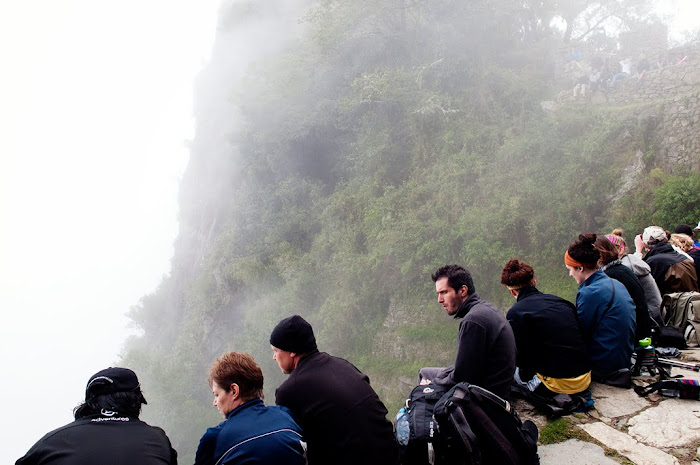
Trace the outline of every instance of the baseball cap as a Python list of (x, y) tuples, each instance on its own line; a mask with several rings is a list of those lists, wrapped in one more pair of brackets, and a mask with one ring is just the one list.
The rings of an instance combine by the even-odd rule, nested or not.
[(650, 241), (654, 243), (665, 241), (667, 240), (666, 234), (663, 228), (656, 226), (649, 226), (643, 230), (642, 239), (645, 244), (649, 245)]
[[(140, 384), (136, 375), (133, 371), (127, 368), (109, 367), (94, 374), (89, 380), (86, 386), (85, 399), (87, 401), (99, 396), (112, 394), (118, 392), (125, 392), (138, 391), (140, 394)], [(143, 404), (147, 404), (146, 400), (141, 393), (141, 399)]]
[(694, 235), (693, 230), (693, 229), (690, 225), (684, 224), (680, 224), (674, 229), (674, 233), (679, 234), (685, 234), (692, 237)]

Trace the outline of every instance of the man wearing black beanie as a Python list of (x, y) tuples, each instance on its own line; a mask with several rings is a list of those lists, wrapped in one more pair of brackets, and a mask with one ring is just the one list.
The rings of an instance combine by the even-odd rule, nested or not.
[(271, 333), (270, 340), (274, 358), (283, 373), (291, 376), (276, 389), (276, 403), (289, 408), (304, 432), (308, 445), (307, 456), (309, 465), (357, 465), (394, 465), (398, 463), (398, 449), (394, 438), (392, 424), (387, 419), (387, 410), (369, 383), (369, 378), (348, 361), (323, 352), (319, 352), (311, 325), (298, 314), (280, 321)]

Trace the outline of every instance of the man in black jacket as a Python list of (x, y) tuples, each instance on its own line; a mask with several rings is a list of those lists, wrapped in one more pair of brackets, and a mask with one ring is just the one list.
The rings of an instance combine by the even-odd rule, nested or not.
[(649, 250), (643, 259), (651, 267), (651, 273), (655, 280), (662, 296), (669, 293), (678, 292), (699, 291), (697, 277), (693, 261), (675, 251), (667, 239), (665, 231), (657, 226), (648, 226), (641, 235), (634, 239), (637, 247), (637, 253), (641, 254), (641, 247)]
[(307, 456), (309, 465), (394, 465), (398, 463), (398, 449), (394, 438), (392, 425), (386, 418), (387, 410), (369, 383), (369, 378), (346, 360), (318, 351), (311, 325), (297, 314), (281, 321), (272, 332), (270, 338), (274, 358), (283, 373), (291, 375), (276, 391), (276, 404), (288, 407), (303, 430), (308, 445)]
[(89, 464), (112, 465), (177, 465), (177, 455), (164, 431), (159, 428), (150, 426), (138, 419), (142, 405), (147, 403), (141, 392), (139, 381), (131, 369), (110, 367), (93, 375), (88, 382), (85, 395), (85, 402), (74, 410), (75, 421), (47, 434), (30, 449), (25, 456), (16, 461), (16, 465), (80, 465)]
[(476, 293), (471, 274), (463, 267), (456, 265), (450, 265), (439, 268), (432, 276), (438, 297), (438, 301), (449, 315), (461, 319), (457, 343), (457, 353), (454, 365), (445, 368), (427, 367), (418, 371), (421, 384), (434, 383), (450, 387), (460, 382), (468, 382), (486, 389), (503, 398), (508, 399), (515, 369), (516, 355), (516, 347), (512, 330), (501, 311), (489, 303), (479, 298)]

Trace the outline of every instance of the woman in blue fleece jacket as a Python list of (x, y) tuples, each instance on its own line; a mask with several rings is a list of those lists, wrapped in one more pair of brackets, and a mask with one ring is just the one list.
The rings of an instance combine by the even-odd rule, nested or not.
[(209, 379), (214, 397), (214, 405), (226, 420), (217, 426), (208, 429), (201, 439), (195, 458), (195, 465), (225, 464), (236, 465), (252, 464), (261, 465), (305, 465), (306, 461), (302, 444), (302, 431), (284, 407), (272, 406), (265, 406), (262, 400), (263, 378), (261, 369), (249, 354), (234, 352), (228, 352), (217, 359), (211, 369)]
[(634, 338), (636, 326), (634, 302), (625, 287), (618, 281), (610, 278), (598, 269), (599, 253), (594, 246), (597, 236), (591, 233), (579, 235), (578, 239), (570, 244), (565, 255), (565, 263), (570, 275), (579, 285), (576, 301), (577, 314), (584, 339), (588, 345), (588, 350), (592, 366), (592, 376), (594, 381), (612, 384), (619, 373), (629, 369), (631, 362), (631, 355), (634, 349)]

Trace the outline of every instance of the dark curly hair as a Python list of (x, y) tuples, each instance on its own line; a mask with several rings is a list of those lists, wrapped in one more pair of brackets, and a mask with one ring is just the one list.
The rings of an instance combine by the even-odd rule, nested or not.
[(585, 234), (580, 234), (576, 240), (570, 244), (567, 250), (570, 257), (584, 265), (584, 268), (592, 269), (597, 267), (598, 262), (600, 258), (600, 252), (595, 248), (595, 244), (597, 237), (595, 233), (587, 233)]
[(534, 270), (530, 265), (515, 258), (513, 258), (506, 263), (501, 274), (501, 283), (509, 287), (518, 289), (531, 284), (534, 278)]

